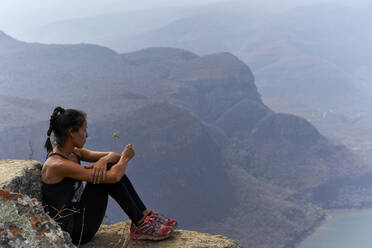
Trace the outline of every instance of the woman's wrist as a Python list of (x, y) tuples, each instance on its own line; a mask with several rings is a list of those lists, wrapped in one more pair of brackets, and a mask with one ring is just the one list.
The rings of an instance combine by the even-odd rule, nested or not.
[(110, 170), (110, 171), (116, 178), (118, 182), (125, 172), (127, 163), (128, 163), (129, 159), (128, 157), (121, 156), (119, 160)]
[(126, 156), (121, 156), (119, 161), (126, 163), (129, 162), (130, 158)]

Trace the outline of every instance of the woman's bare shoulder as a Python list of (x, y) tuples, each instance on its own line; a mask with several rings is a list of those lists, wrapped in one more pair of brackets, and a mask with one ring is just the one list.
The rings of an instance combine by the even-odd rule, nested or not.
[(56, 183), (62, 180), (64, 178), (60, 176), (55, 172), (57, 172), (57, 168), (59, 168), (62, 166), (64, 166), (64, 162), (62, 158), (59, 158), (55, 156), (51, 156), (53, 157), (49, 157), (44, 163), (42, 169), (42, 180), (46, 183)]
[(48, 158), (47, 158), (43, 165), (43, 169), (47, 168), (49, 168), (47, 169), (52, 168), (60, 164), (61, 164), (61, 162), (59, 158), (53, 156)]

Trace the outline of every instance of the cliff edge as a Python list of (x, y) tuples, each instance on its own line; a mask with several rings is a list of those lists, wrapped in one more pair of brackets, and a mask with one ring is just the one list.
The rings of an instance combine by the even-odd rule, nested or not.
[[(0, 208), (1, 212), (0, 219), (0, 247), (74, 247), (68, 234), (62, 231), (55, 221), (44, 212), (40, 203), (41, 195), (41, 162), (30, 160), (0, 160)], [(207, 234), (183, 230), (176, 230), (169, 239), (157, 242), (151, 241), (146, 241), (130, 240), (129, 235), (129, 231), (130, 221), (116, 223), (113, 225), (102, 225), (98, 232), (92, 241), (82, 246), (83, 248), (98, 247), (116, 247), (139, 248), (215, 248), (241, 248), (240, 245), (224, 236)]]
[(241, 248), (240, 245), (224, 236), (220, 235), (214, 235), (184, 230), (176, 230), (168, 239), (161, 241), (133, 240), (129, 239), (129, 234), (130, 220), (125, 222), (120, 222), (113, 225), (101, 225), (99, 231), (92, 241), (80, 247), (83, 248), (103, 247), (134, 248)]

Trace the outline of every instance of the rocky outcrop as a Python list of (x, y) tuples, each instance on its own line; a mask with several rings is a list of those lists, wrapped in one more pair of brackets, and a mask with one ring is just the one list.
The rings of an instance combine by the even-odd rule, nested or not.
[(24, 194), (36, 199), (41, 200), (41, 182), (40, 177), (41, 163), (37, 161), (29, 160), (0, 160), (0, 187), (10, 192), (16, 192)]
[(97, 235), (92, 241), (85, 245), (81, 246), (82, 248), (105, 247), (115, 247), (138, 248), (210, 248), (241, 248), (241, 246), (226, 237), (219, 235), (213, 235), (183, 230), (175, 231), (170, 238), (162, 241), (154, 241), (132, 240), (129, 237), (130, 220), (125, 222), (120, 222), (113, 225), (102, 225)]
[(30, 247), (75, 247), (71, 242), (69, 235), (61, 230), (57, 223), (48, 215), (44, 211), (43, 207), (39, 201), (41, 198), (41, 182), (40, 177), (41, 165), (39, 161), (25, 160), (0, 160), (0, 189), (0, 223), (0, 247), (22, 247), (26, 248)]
[(26, 195), (15, 193), (10, 193), (4, 190), (0, 190), (0, 247), (14, 247), (31, 248), (36, 247), (47, 248), (51, 247), (62, 248), (76, 247), (72, 243), (69, 234), (65, 232), (63, 232), (56, 222), (48, 215), (44, 211), (43, 206), (34, 198), (32, 199)]
[[(56, 222), (44, 212), (43, 208), (39, 201), (41, 193), (40, 173), (41, 165), (39, 162), (30, 160), (0, 160), (0, 247), (15, 247), (20, 248), (46, 247), (76, 247), (71, 243), (71, 239), (67, 233), (62, 231)], [(129, 240), (129, 231), (130, 221), (108, 226), (103, 224), (92, 241), (80, 247), (111, 247), (144, 248), (209, 248), (241, 248), (237, 243), (221, 235), (213, 235), (183, 230), (175, 231), (169, 239), (160, 242)], [(35, 197), (31, 199), (28, 195)]]

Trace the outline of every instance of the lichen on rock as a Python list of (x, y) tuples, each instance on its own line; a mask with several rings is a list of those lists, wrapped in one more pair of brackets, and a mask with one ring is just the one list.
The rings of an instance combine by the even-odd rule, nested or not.
[[(4, 199), (3, 197), (0, 197), (0, 212), (2, 213), (0, 217), (0, 221), (1, 229), (4, 230), (8, 228), (11, 233), (16, 236), (16, 234), (21, 234), (21, 237), (25, 242), (32, 243), (34, 242), (34, 237), (36, 236), (36, 232), (32, 229), (32, 225), (29, 221), (25, 216), (19, 214), (17, 207), (14, 202), (8, 199)], [(5, 191), (0, 190), (0, 194), (4, 194)], [(17, 230), (18, 227), (22, 227), (22, 228)]]
[(29, 196), (17, 193), (10, 193), (4, 190), (0, 190), (0, 209), (1, 213), (0, 220), (0, 247), (18, 247), (30, 248), (39, 247), (43, 248), (52, 247), (65, 248), (74, 247), (68, 234), (62, 231), (58, 224), (45, 213), (41, 203), (35, 199), (31, 199)]
[(75, 247), (72, 243), (69, 235), (61, 230), (60, 226), (44, 212), (44, 208), (39, 201), (41, 198), (41, 162), (30, 160), (0, 160), (0, 210), (1, 214), (0, 219), (0, 247), (34, 248), (35, 247), (61, 247), (65, 248), (70, 247)]
[(37, 161), (31, 160), (0, 160), (0, 187), (10, 192), (16, 192), (28, 195), (32, 198), (37, 198), (40, 202), (41, 198), (41, 163)]

